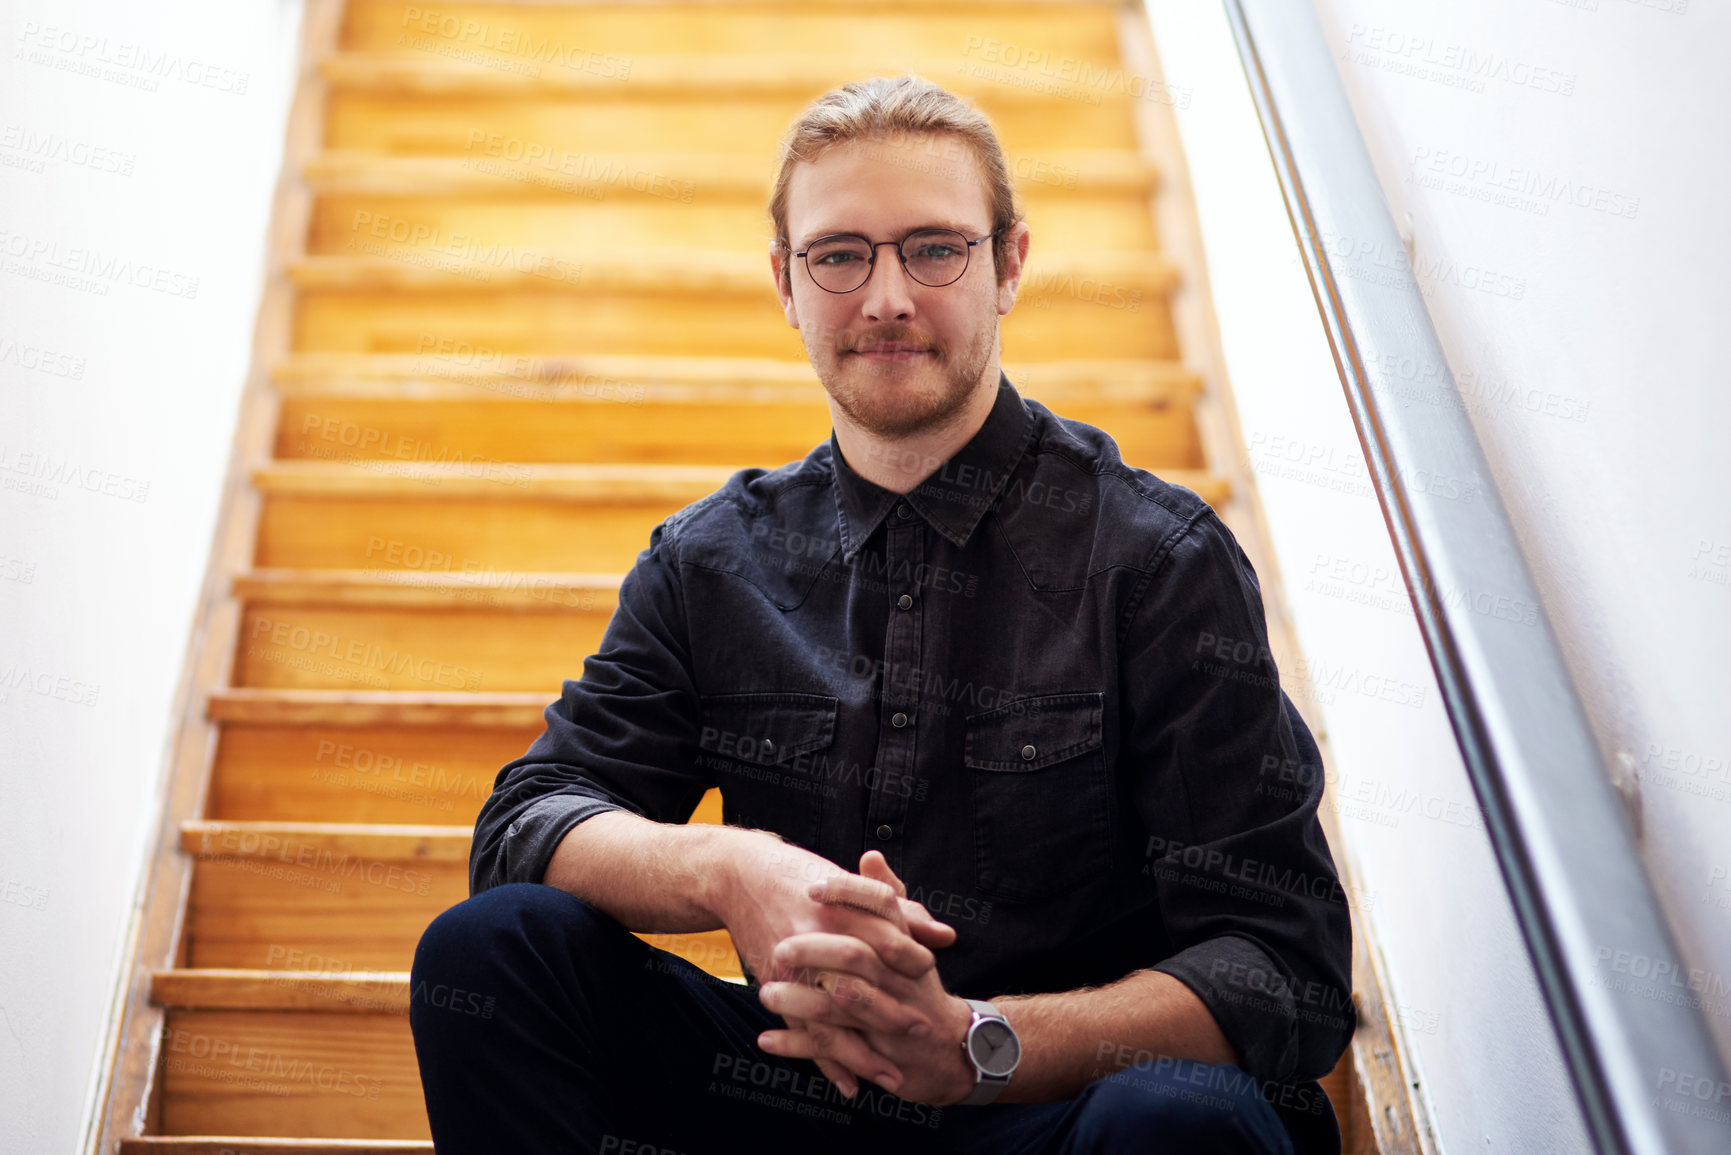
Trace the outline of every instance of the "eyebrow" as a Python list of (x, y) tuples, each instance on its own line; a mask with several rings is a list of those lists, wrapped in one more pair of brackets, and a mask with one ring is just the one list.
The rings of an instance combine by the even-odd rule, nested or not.
[[(951, 221), (938, 221), (920, 225), (908, 230), (906, 235), (926, 229), (937, 228), (951, 229), (973, 240), (972, 227)], [(793, 249), (798, 250), (805, 249), (815, 240), (834, 235), (856, 235), (861, 236), (865, 234), (844, 229), (829, 229), (811, 233), (793, 245)], [(989, 226), (983, 233), (991, 232)]]

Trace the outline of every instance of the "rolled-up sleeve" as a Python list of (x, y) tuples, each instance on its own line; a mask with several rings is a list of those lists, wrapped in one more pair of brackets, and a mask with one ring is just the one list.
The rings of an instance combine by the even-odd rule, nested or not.
[(1278, 682), (1254, 570), (1215, 514), (1205, 510), (1163, 545), (1133, 608), (1121, 650), (1126, 721), (1122, 764), (1130, 774), (1134, 804), (1147, 832), (1146, 861), (1171, 955), (1154, 967), (1183, 981), (1206, 1005), (1247, 1072), (1261, 1080), (1285, 1081), (1318, 1077), (1330, 1070), (1349, 1042), (1354, 1023), (1350, 994), (1350, 917), (1317, 814), (1324, 781), (1317, 744)]
[(663, 522), (622, 582), (617, 606), (596, 653), (585, 660), (581, 680), (564, 680), (561, 697), (545, 709), (545, 730), (524, 755), (502, 768), (477, 820), (470, 860), (471, 893), (512, 882), (540, 882), (559, 841), (577, 824), (601, 812), (622, 809), (661, 822), (686, 822), (714, 780), (699, 756), (697, 738), (698, 709), (675, 546), (669, 524)]

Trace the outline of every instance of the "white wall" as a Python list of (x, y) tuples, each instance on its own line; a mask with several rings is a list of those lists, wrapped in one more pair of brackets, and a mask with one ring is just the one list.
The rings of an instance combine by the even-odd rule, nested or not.
[(281, 157), (301, 11), (296, 0), (52, 0), (8, 0), (0, 11), (0, 413), (0, 1081), (0, 1150), (61, 1155), (79, 1146), (129, 917), (158, 800), (174, 695), (208, 551), (262, 283), (266, 224)]
[[(1646, 860), (1721, 1048), (1731, 1054), (1731, 616), (1731, 408), (1723, 338), (1730, 300), (1731, 229), (1724, 206), (1731, 161), (1725, 147), (1731, 82), (1722, 58), (1731, 38), (1731, 11), (1700, 0), (1422, 0), (1318, 0), (1319, 12), (1397, 222), (1410, 213), (1415, 266), (1456, 378), (1469, 374), (1483, 393), (1509, 385), (1521, 400), (1469, 408), (1608, 764), (1628, 766), (1640, 780)], [(1640, 999), (1663, 993), (1615, 958), (1604, 973)]]
[[(1149, 0), (1167, 83), (1188, 95), (1177, 110), (1199, 207), (1228, 370), (1303, 653), (1281, 662), (1288, 692), (1323, 715), (1333, 756), (1328, 786), (1392, 976), (1388, 998), (1440, 1143), (1445, 1151), (1572, 1152), (1589, 1149), (1579, 1113), (1405, 593), (1220, 5), (1189, 0)], [(1550, 493), (1571, 509), (1571, 525), (1598, 525), (1594, 581), (1672, 584), (1663, 558), (1638, 564), (1606, 529), (1625, 520), (1591, 512), (1592, 493), (1564, 463), (1648, 461), (1627, 501), (1660, 505), (1653, 447), (1695, 436), (1672, 408), (1635, 427), (1619, 412), (1618, 387), (1598, 366), (1605, 357), (1644, 349), (1621, 324), (1633, 303), (1627, 280), (1599, 290), (1601, 317), (1580, 312), (1603, 270), (1570, 267), (1570, 246), (1522, 219), (1502, 234), (1471, 217), (1438, 249), (1421, 213), (1419, 255), (1458, 254), (1453, 264), (1420, 265), (1418, 278), (1434, 311), (1460, 305), (1501, 319), (1467, 354), (1444, 338), (1492, 459), (1518, 464), (1497, 474), (1524, 530), (1534, 521), (1516, 494)], [(1576, 650), (1600, 660), (1622, 657), (1611, 644), (1637, 626), (1623, 602), (1558, 580), (1570, 561), (1546, 555), (1550, 542), (1528, 535), (1550, 612)], [(1440, 140), (1470, 151), (1525, 93), (1470, 95), (1428, 84), (1436, 101), (1475, 101), (1473, 116)], [(1366, 277), (1404, 277), (1404, 255), (1369, 253), (1353, 266)], [(1583, 612), (1618, 628), (1583, 640), (1565, 622)], [(1506, 378), (1520, 384), (1520, 402), (1497, 401)], [(1528, 359), (1509, 365), (1498, 355), (1506, 347), (1527, 349)], [(1601, 338), (1590, 352), (1579, 343), (1588, 328)], [(1593, 241), (1586, 260), (1603, 260), (1606, 246)], [(1706, 492), (1697, 492), (1695, 516), (1710, 508)], [(1537, 350), (1554, 359), (1536, 377)], [(1525, 4), (1549, 19), (1551, 4)], [(1692, 674), (1708, 675), (1705, 651)], [(1537, 412), (1523, 405), (1536, 388)], [(1378, 72), (1393, 85), (1408, 77)]]

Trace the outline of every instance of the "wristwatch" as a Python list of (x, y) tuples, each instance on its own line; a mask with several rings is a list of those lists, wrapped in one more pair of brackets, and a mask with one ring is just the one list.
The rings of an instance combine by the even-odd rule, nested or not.
[(1018, 1065), (1021, 1057), (1020, 1041), (1006, 1018), (988, 1001), (965, 999), (974, 1015), (963, 1042), (964, 1057), (976, 1073), (976, 1086), (957, 1106), (977, 1106), (991, 1103), (1009, 1083), (1011, 1075)]

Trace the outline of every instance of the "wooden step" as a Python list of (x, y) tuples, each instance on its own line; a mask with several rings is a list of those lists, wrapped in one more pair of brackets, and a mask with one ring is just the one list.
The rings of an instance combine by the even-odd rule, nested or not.
[[(437, 914), (468, 897), (469, 827), (197, 820), (181, 824), (181, 849), (196, 859), (187, 930), (188, 968), (245, 971), (315, 970), (328, 975), (408, 970), (418, 938)], [(694, 934), (638, 936), (721, 977), (738, 978), (742, 973), (725, 929)], [(720, 821), (719, 793), (711, 791), (691, 821)]]
[[(328, 702), (322, 707), (303, 700), (310, 695), (336, 696), (328, 692), (235, 690), (211, 708), (226, 713), (237, 710), (242, 718), (226, 720), (220, 729), (207, 815), (211, 818), (243, 821), (340, 822), (471, 825), (503, 766), (523, 755), (542, 731), (543, 697), (534, 694), (521, 710), (522, 726), (472, 725), (469, 712), (482, 714), (485, 724), (494, 721), (495, 707), (474, 708), (460, 701), (442, 709), (406, 705), (393, 717), (388, 706)], [(691, 821), (721, 821), (719, 794), (712, 793), (700, 804)], [(235, 702), (237, 696), (294, 694), (296, 702)], [(288, 721), (257, 717), (270, 709), (292, 714)]]
[[(298, 353), (282, 359), (271, 369), (272, 384), (286, 396), (386, 399), (467, 400), (500, 397), (582, 403), (663, 404), (706, 401), (721, 403), (784, 402), (800, 396), (821, 404), (820, 384), (808, 361), (718, 357), (586, 356), (508, 355), (497, 349), (429, 343), (412, 354)], [(1005, 364), (1004, 370), (1021, 393), (1066, 416), (1073, 405), (1149, 405), (1187, 403), (1202, 388), (1199, 376), (1176, 361), (1083, 359)]]
[[(457, 156), (382, 155), (362, 150), (333, 150), (314, 157), (302, 170), (312, 190), (326, 196), (434, 197), (455, 198), (581, 197), (586, 200), (648, 198), (687, 205), (714, 200), (745, 199), (759, 204), (767, 197), (775, 171), (763, 155), (742, 153), (644, 152), (547, 154), (483, 134)], [(1103, 194), (1150, 196), (1158, 185), (1158, 172), (1135, 151), (1057, 149), (1005, 158), (1022, 197), (1097, 197)]]
[(336, 1139), (427, 1139), (429, 1133), (411, 1032), (402, 1012), (331, 1014), (169, 1008), (161, 1042), (160, 1131), (195, 1136), (241, 1135)]
[[(341, 724), (341, 715), (307, 716), (304, 702), (299, 722), (228, 721), (220, 728), (207, 813), (209, 818), (249, 821), (318, 821), (472, 825), (502, 766), (522, 755), (542, 732), (541, 710), (546, 704), (538, 694), (522, 711), (526, 724), (516, 727), (440, 724), (428, 719), (399, 726), (371, 719), (363, 726)], [(273, 691), (234, 691), (243, 694)]]
[(120, 1142), (120, 1155), (435, 1155), (431, 1140), (313, 1139), (270, 1137), (251, 1135), (237, 1136), (154, 1135), (123, 1138)]
[[(283, 461), (253, 473), (264, 500), (254, 564), (261, 568), (404, 569), (427, 570), (626, 572), (647, 545), (651, 531), (669, 515), (716, 489), (733, 470), (724, 467), (600, 466), (513, 464), (493, 470), (494, 477), (466, 475), (458, 468), (379, 461), (350, 464)], [(1162, 469), (1159, 476), (1197, 491), (1205, 500), (1218, 504), (1228, 495), (1225, 482), (1201, 470)]]
[[(456, 1013), (492, 1017), (498, 997), (485, 992), (415, 992), (407, 971), (362, 971), (309, 951), (291, 957), (318, 963), (320, 969), (192, 968), (158, 971), (151, 975), (151, 1001), (169, 1009), (164, 1037), (163, 1129), (205, 1135), (241, 1130), (301, 1136), (401, 1136), (427, 1133), (417, 1066), (406, 1016), (413, 998), (425, 998)], [(726, 930), (698, 934), (637, 936), (737, 984), (745, 981)]]
[(477, 729), (512, 729), (540, 733), (549, 696), (536, 692), (398, 692), (225, 688), (212, 693), (207, 700), (207, 717), (226, 725), (359, 727), (378, 726)]
[(712, 492), (742, 466), (623, 465), (619, 464), (486, 462), (485, 466), (458, 460), (444, 461), (380, 462), (391, 469), (312, 462), (276, 462), (252, 471), (253, 486), (265, 494), (372, 496), (386, 494), (409, 497), (482, 498), (497, 500), (549, 499), (587, 506), (642, 505), (675, 501), (686, 504)]
[(610, 616), (616, 606), (621, 577), (616, 574), (592, 574), (501, 572), (428, 572), (373, 570), (284, 570), (256, 570), (236, 577), (231, 585), (234, 596), (253, 606), (360, 606), (390, 608), (419, 607), (450, 609), (480, 604), (500, 609), (541, 609), (549, 607)]
[(380, 609), (297, 605), (245, 609), (234, 663), (234, 684), (239, 687), (363, 689), (544, 690), (545, 698), (555, 697), (564, 678), (581, 675), (583, 659), (597, 651), (609, 616), (557, 611)]
[[(459, 383), (375, 382), (328, 394), (290, 393), (280, 411), (275, 450), (277, 459), (467, 462), (475, 472), (495, 463), (725, 464), (749, 461), (778, 464), (800, 459), (831, 435), (832, 419), (823, 389), (816, 384), (739, 388), (661, 387), (628, 405), (571, 388), (537, 401), (516, 390), (488, 393), (484, 387)], [(1058, 413), (1108, 430), (1128, 460), (1156, 469), (1197, 467), (1204, 458), (1189, 405), (1171, 400), (1175, 389), (1119, 390), (1122, 400), (1101, 397), (1102, 391), (1076, 388), (1047, 391), (1064, 399)], [(496, 473), (516, 472), (500, 464)]]
[[(451, 291), (512, 293), (545, 292), (585, 297), (622, 292), (678, 298), (689, 294), (724, 295), (773, 305), (778, 300), (763, 251), (652, 249), (591, 251), (574, 244), (560, 249), (459, 237), (427, 223), (434, 235), (413, 242), (371, 241), (379, 255), (312, 255), (290, 266), (289, 278), (302, 289), (333, 291), (388, 290), (401, 293)], [(1041, 258), (1030, 254), (1016, 300), (1020, 308), (1042, 310), (1073, 302), (1132, 317), (1153, 310), (1154, 299), (1177, 284), (1176, 268), (1155, 252), (1130, 250), (1078, 259), (1062, 252)]]
[(583, 575), (383, 573), (281, 570), (256, 572), (236, 578), (233, 589), (243, 603), (232, 682), (241, 687), (491, 690), (543, 690), (551, 700), (565, 677), (580, 675), (582, 659), (596, 650), (617, 602), (618, 578)]
[[(421, 57), (432, 63), (490, 59), (538, 66), (541, 72), (610, 72), (619, 83), (640, 81), (638, 60), (657, 53), (691, 55), (699, 66), (724, 70), (732, 59), (777, 53), (787, 68), (814, 68), (827, 56), (870, 71), (895, 70), (918, 60), (959, 62), (981, 57), (985, 36), (1047, 51), (1054, 62), (1065, 56), (1112, 62), (1119, 58), (1116, 5), (1095, 0), (1048, 2), (965, 0), (923, 5), (907, 0), (869, 6), (832, 2), (801, 3), (785, 0), (739, 5), (704, 3), (547, 3), (500, 5), (469, 1), (411, 10), (385, 0), (357, 0), (347, 11), (340, 45), (345, 52), (390, 53)], [(583, 50), (604, 47), (616, 59), (630, 62), (628, 71)], [(947, 85), (947, 76), (930, 77)]]
[(187, 928), (187, 960), (192, 967), (270, 969), (289, 957), (319, 956), (322, 970), (407, 970), (419, 935), (437, 914), (467, 897), (470, 828), (457, 826), (373, 826), (320, 823), (198, 821), (181, 824), (181, 848), (196, 859)]
[[(588, 277), (606, 286), (678, 285), (680, 277), (703, 276), (702, 285), (734, 290), (730, 282), (715, 281), (710, 262), (731, 257), (744, 290), (755, 292), (771, 284), (767, 259), (766, 195), (747, 198), (695, 200), (695, 184), (683, 181), (656, 186), (662, 195), (608, 196), (603, 183), (592, 200), (575, 202), (568, 196), (456, 198), (425, 193), (324, 195), (314, 201), (306, 247), (313, 258), (381, 259), (418, 272), (430, 267), (470, 281), (504, 285), (508, 272), (527, 270), (537, 279), (572, 284)], [(1065, 192), (1023, 199), (1023, 210), (1030, 232), (1029, 274), (1021, 296), (1031, 302), (1044, 284), (1057, 285), (1063, 276), (1109, 282), (1152, 295), (1173, 279), (1158, 259), (1158, 241), (1143, 189), (1108, 193)], [(329, 272), (305, 284), (331, 284)], [(957, 177), (973, 177), (958, 166)], [(976, 264), (990, 261), (983, 250)]]
[(671, 514), (715, 490), (735, 470), (724, 467), (631, 466), (492, 463), (485, 468), (379, 461), (344, 464), (299, 461), (277, 463), (254, 472), (254, 484), (264, 497), (255, 562), (261, 568), (310, 568), (504, 572), (626, 572), (647, 544), (652, 529)]
[(210, 968), (165, 970), (152, 973), (151, 998), (156, 1005), (200, 1010), (250, 1010), (406, 1014), (409, 1008), (410, 978), (408, 971), (351, 972), (255, 969)]
[[(771, 176), (779, 141), (815, 89), (803, 94), (719, 94), (695, 100), (666, 99), (650, 92), (639, 95), (632, 83), (572, 92), (465, 90), (466, 75), (444, 65), (427, 66), (428, 82), (413, 91), (332, 90), (327, 101), (325, 149), (413, 156), (472, 156), (484, 161), (496, 141), (499, 152), (552, 157), (580, 171), (586, 157), (638, 152), (729, 152), (758, 157)], [(1038, 155), (1062, 149), (1122, 151), (1138, 148), (1129, 97), (1113, 91), (1078, 92), (1080, 99), (1032, 101), (1021, 99), (1017, 71), (1011, 70), (1012, 83), (983, 89), (975, 102), (992, 120), (1008, 155)]]
[(328, 823), (253, 822), (189, 820), (180, 824), (181, 849), (201, 859), (256, 859), (315, 866), (349, 878), (373, 862), (467, 863), (472, 830), (465, 826), (433, 825), (371, 825)]
[[(317, 462), (277, 462), (253, 471), (253, 485), (266, 495), (305, 496), (386, 496), (413, 499), (428, 496), (502, 501), (553, 500), (588, 507), (631, 506), (678, 501), (685, 505), (715, 490), (740, 467), (548, 463), (506, 463), (513, 471), (507, 476), (486, 476), (466, 467), (424, 463), (395, 463), (391, 470)], [(1163, 470), (1161, 478), (1202, 491), (1210, 484), (1204, 470)]]
[[(791, 360), (805, 355), (799, 333), (787, 325), (773, 297), (766, 266), (761, 295), (626, 289), (597, 292), (586, 282), (574, 289), (527, 288), (506, 290), (483, 283), (396, 291), (385, 287), (302, 290), (293, 347), (297, 353), (404, 354), (436, 347), (488, 347), (509, 356), (642, 355), (683, 357), (708, 355)], [(1180, 352), (1165, 299), (1133, 301), (1134, 287), (1104, 286), (1091, 281), (1053, 281), (1051, 293), (1035, 296), (1001, 320), (1004, 361), (1096, 358), (1170, 360)]]
[[(943, 55), (920, 56), (904, 49), (893, 56), (864, 57), (833, 51), (751, 51), (730, 53), (622, 52), (616, 41), (607, 53), (589, 53), (580, 67), (542, 66), (506, 51), (488, 51), (486, 45), (460, 48), (473, 57), (456, 58), (412, 44), (389, 52), (348, 51), (322, 63), (320, 73), (333, 91), (428, 96), (613, 96), (628, 92), (632, 98), (695, 102), (742, 96), (783, 100), (799, 106), (833, 88), (889, 69), (913, 72), (939, 82), (960, 96), (1007, 105), (1042, 105), (1053, 100), (1045, 85), (1063, 88), (1092, 103), (1124, 100), (1134, 81), (1097, 60), (1070, 64), (1068, 82), (997, 65), (985, 58), (985, 38), (974, 32), (979, 50), (965, 53), (966, 38)], [(1050, 43), (1050, 26), (1041, 35)], [(436, 44), (438, 37), (419, 37)]]

